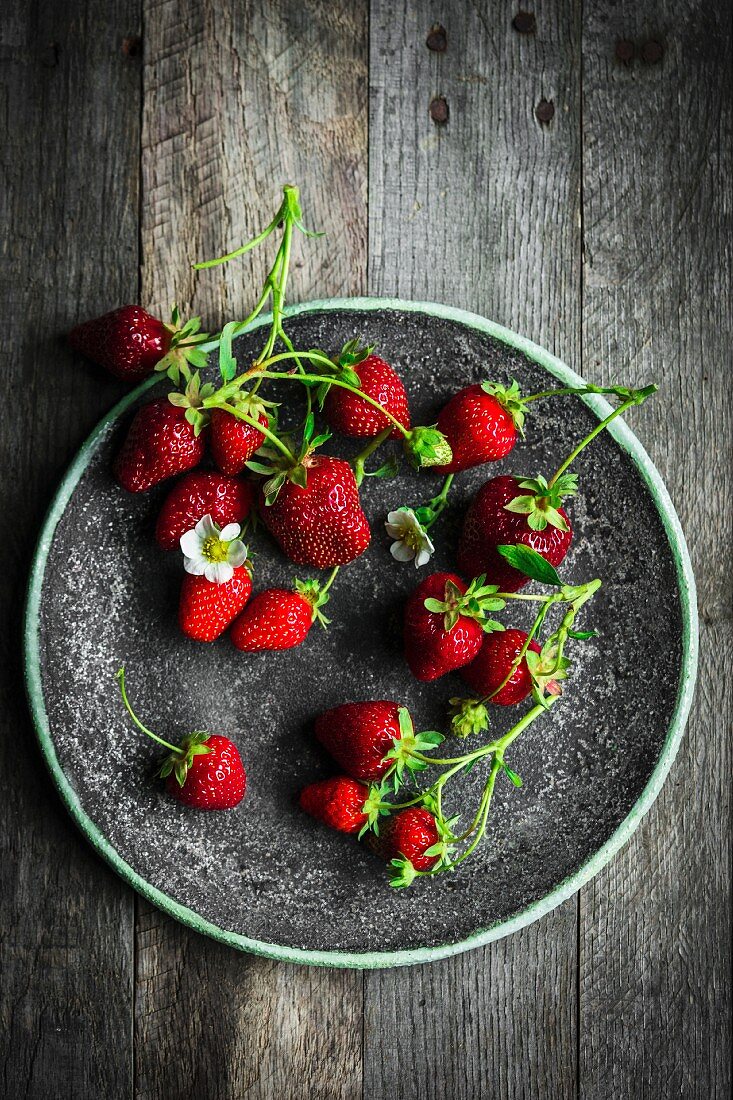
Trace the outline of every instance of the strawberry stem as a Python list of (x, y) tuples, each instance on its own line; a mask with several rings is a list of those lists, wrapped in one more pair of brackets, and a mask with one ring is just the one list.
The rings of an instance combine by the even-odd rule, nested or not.
[[(392, 433), (394, 429), (390, 425), (373, 438), (365, 448), (356, 456), (351, 461), (357, 485), (361, 485), (365, 475), (365, 465), (366, 459), (380, 447)], [(308, 390), (309, 395), (310, 397), (310, 390)]]
[(226, 412), (251, 426), (266, 437), (276, 447), (295, 465), (297, 460), (294, 454), (278, 436), (258, 420), (234, 406), (224, 401), (214, 401), (215, 393), (211, 398), (204, 401), (203, 406), (207, 408), (216, 408)]
[(616, 396), (622, 399), (627, 399), (632, 392), (626, 387), (618, 385), (605, 387), (589, 384), (579, 387), (564, 387), (545, 390), (522, 398), (524, 404), (534, 401), (555, 396), (576, 395), (581, 396), (591, 394), (606, 394)]
[(174, 753), (180, 753), (181, 749), (160, 737), (142, 723), (135, 713), (129, 701), (126, 690), (125, 677), (125, 672), (124, 668), (120, 668), (116, 674), (122, 699), (125, 706), (133, 722), (140, 730), (162, 746), (168, 749)]
[(658, 389), (656, 383), (637, 391), (631, 391), (629, 396), (625, 401), (594, 428), (576, 447), (558, 469), (548, 483), (550, 490), (557, 481), (573, 462), (587, 445), (614, 420), (632, 406), (639, 405)]
[(329, 589), (333, 583), (340, 569), (340, 566), (335, 566), (331, 572), (326, 582), (321, 589), (321, 595), (324, 595)]
[(432, 525), (439, 517), (445, 508), (447, 503), (447, 498), (454, 479), (455, 474), (448, 474), (445, 479), (444, 483), (439, 494), (428, 502), (427, 508), (433, 513), (427, 521), (422, 524), (425, 530), (429, 529)]

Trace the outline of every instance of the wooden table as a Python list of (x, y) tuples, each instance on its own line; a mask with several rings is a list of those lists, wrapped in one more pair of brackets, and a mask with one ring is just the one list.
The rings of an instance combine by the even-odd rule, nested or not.
[[(730, 397), (731, 19), (728, 4), (696, 0), (537, 2), (534, 30), (503, 3), (400, 0), (97, 0), (11, 0), (2, 17), (3, 306), (2, 631), (2, 972), (0, 986), (3, 1097), (16, 1098), (419, 1098), (727, 1098), (730, 1086), (731, 938), (730, 881), (731, 540)], [(39, 523), (61, 473), (92, 426), (120, 394), (120, 387), (66, 351), (60, 336), (75, 322), (131, 300), (166, 311), (172, 300), (203, 314), (210, 329), (242, 313), (263, 273), (259, 262), (195, 276), (189, 262), (239, 244), (259, 226), (287, 180), (301, 184), (307, 224), (327, 231), (326, 242), (299, 250), (292, 279), (293, 297), (373, 293), (436, 300), (473, 309), (535, 339), (593, 381), (662, 382), (661, 394), (633, 422), (665, 478), (687, 533), (698, 579), (702, 627), (700, 680), (688, 734), (662, 795), (633, 840), (579, 896), (512, 938), (437, 965), (365, 974), (290, 967), (235, 953), (178, 926), (132, 894), (86, 846), (67, 818), (42, 768), (22, 694), (19, 631), (23, 585)], [(433, 22), (445, 28), (446, 49), (425, 45)]]

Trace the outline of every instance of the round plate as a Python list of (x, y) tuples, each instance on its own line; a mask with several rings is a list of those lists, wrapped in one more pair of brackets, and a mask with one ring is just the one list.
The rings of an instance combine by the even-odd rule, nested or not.
[[(457, 675), (423, 686), (411, 678), (400, 653), (401, 604), (425, 571), (392, 561), (382, 522), (388, 509), (429, 499), (441, 481), (427, 473), (364, 481), (362, 496), (374, 533), (368, 552), (342, 572), (333, 589), (328, 632), (315, 627), (301, 648), (283, 653), (240, 655), (225, 636), (212, 646), (189, 642), (176, 629), (176, 607), (182, 572), (180, 555), (157, 550), (152, 531), (166, 485), (143, 495), (126, 495), (111, 478), (111, 460), (132, 410), (150, 381), (115, 407), (84, 445), (58, 491), (42, 533), (32, 572), (25, 627), (27, 688), (43, 753), (68, 809), (90, 841), (123, 878), (162, 910), (229, 945), (285, 960), (335, 966), (378, 967), (435, 960), (506, 935), (560, 904), (600, 869), (628, 838), (657, 794), (678, 747), (693, 692), (697, 639), (693, 577), (681, 529), (659, 475), (631, 431), (618, 419), (576, 462), (582, 493), (569, 502), (576, 536), (561, 573), (570, 582), (602, 577), (603, 588), (582, 614), (582, 625), (599, 629), (599, 637), (573, 646), (574, 666), (564, 699), (512, 747), (509, 763), (525, 780), (522, 789), (500, 782), (484, 842), (459, 872), (419, 881), (408, 891), (389, 888), (385, 867), (361, 844), (317, 825), (294, 805), (300, 787), (335, 770), (313, 740), (312, 719), (340, 701), (387, 698), (409, 705), (419, 728), (442, 728), (447, 698), (465, 692)], [(396, 366), (407, 386), (415, 423), (432, 423), (448, 396), (471, 381), (516, 377), (527, 393), (582, 380), (546, 351), (479, 317), (442, 306), (378, 299), (314, 302), (289, 310), (289, 332), (296, 345), (337, 351), (347, 339), (360, 335)], [(113, 675), (125, 664), (131, 700), (146, 722), (168, 739), (196, 728), (222, 732), (236, 739), (248, 771), (248, 794), (238, 809), (225, 813), (193, 813), (167, 797), (151, 777), (159, 751), (126, 720)], [(527, 423), (528, 437), (505, 461), (460, 475), (449, 508), (433, 530), (438, 549), (430, 567), (451, 568), (460, 516), (480, 483), (499, 472), (547, 475), (610, 408), (603, 399), (570, 397), (537, 403)], [(255, 539), (255, 589), (289, 582), (295, 571), (263, 532)], [(477, 767), (454, 794), (449, 809), (471, 819), (484, 777)], [(246, 335), (235, 346), (241, 364), (255, 355), (259, 336)], [(494, 708), (492, 736), (516, 721), (505, 708)], [(280, 400), (303, 400), (293, 384), (278, 383)], [(512, 604), (503, 618), (519, 626), (525, 621)], [(348, 453), (349, 445), (336, 438), (325, 449)]]

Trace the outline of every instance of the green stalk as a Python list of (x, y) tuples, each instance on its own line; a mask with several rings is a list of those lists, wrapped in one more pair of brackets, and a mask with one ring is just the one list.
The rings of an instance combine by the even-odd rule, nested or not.
[[(380, 447), (392, 433), (394, 429), (390, 425), (372, 439), (368, 445), (351, 461), (357, 485), (361, 485), (365, 475), (365, 465), (366, 459)], [(309, 396), (310, 391), (308, 387)]]
[(124, 668), (121, 668), (116, 674), (119, 684), (121, 696), (124, 704), (134, 724), (144, 733), (162, 746), (176, 753), (181, 752), (180, 747), (167, 742), (152, 731), (141, 722), (133, 710), (128, 698), (126, 690)]
[(295, 456), (277, 435), (259, 421), (224, 401), (216, 402), (208, 399), (203, 403), (206, 408), (217, 408), (227, 412), (251, 426), (266, 437), (276, 447), (295, 465), (297, 460)]
[(577, 446), (557, 470), (549, 482), (549, 488), (552, 488), (558, 479), (569, 467), (587, 445), (614, 420), (628, 409), (633, 406), (642, 404), (645, 399), (659, 388), (654, 384), (638, 391), (633, 391), (630, 397), (626, 400), (615, 410), (595, 427)]

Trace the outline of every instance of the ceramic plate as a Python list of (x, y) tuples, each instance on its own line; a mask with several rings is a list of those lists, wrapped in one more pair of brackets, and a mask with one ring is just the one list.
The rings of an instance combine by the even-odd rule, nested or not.
[[(58, 491), (41, 536), (30, 583), (25, 638), (28, 693), (43, 753), (67, 807), (89, 840), (124, 879), (164, 911), (227, 944), (280, 959), (335, 966), (376, 967), (435, 960), (506, 935), (560, 904), (602, 867), (628, 838), (658, 793), (679, 744), (690, 703), (696, 666), (695, 586), (681, 529), (659, 475), (629, 428), (618, 420), (576, 463), (582, 491), (569, 505), (576, 534), (562, 573), (571, 582), (601, 577), (604, 585), (581, 619), (600, 636), (574, 648), (575, 668), (563, 700), (515, 743), (509, 761), (525, 782), (520, 791), (504, 780), (497, 787), (487, 838), (461, 872), (420, 881), (408, 891), (389, 888), (384, 866), (360, 844), (319, 826), (297, 809), (298, 788), (333, 771), (311, 734), (314, 715), (339, 702), (386, 697), (406, 704), (422, 729), (444, 726), (445, 700), (463, 689), (456, 675), (422, 686), (411, 677), (400, 654), (401, 604), (425, 571), (392, 562), (382, 522), (388, 509), (427, 500), (441, 482), (425, 473), (364, 482), (363, 497), (374, 535), (368, 552), (340, 574), (329, 605), (330, 629), (314, 628), (302, 648), (279, 654), (240, 655), (225, 636), (212, 646), (192, 643), (177, 632), (176, 609), (182, 570), (181, 556), (158, 551), (152, 535), (165, 486), (135, 497), (122, 492), (110, 474), (111, 461), (134, 407), (149, 388), (149, 382), (119, 404), (86, 442)], [(484, 378), (517, 378), (526, 393), (581, 379), (539, 347), (479, 317), (441, 306), (373, 299), (314, 302), (290, 310), (289, 332), (296, 345), (337, 351), (348, 337), (362, 336), (396, 367), (408, 387), (414, 423), (432, 423), (450, 393)], [(222, 814), (195, 814), (166, 797), (150, 776), (159, 751), (132, 728), (122, 709), (113, 674), (125, 664), (131, 698), (147, 723), (167, 738), (194, 729), (222, 732), (236, 739), (248, 771), (248, 794), (238, 809)], [(462, 474), (435, 532), (435, 569), (451, 568), (460, 516), (480, 484), (495, 473), (548, 474), (609, 409), (604, 400), (568, 398), (535, 404), (527, 439), (505, 461)], [(297, 571), (262, 533), (255, 548), (255, 588), (288, 582)], [(459, 789), (468, 816), (485, 778), (477, 767)], [(258, 335), (247, 334), (235, 347), (241, 363), (259, 348)], [(509, 728), (510, 715), (495, 707), (494, 731)], [(511, 623), (523, 625), (522, 615), (511, 607)]]

